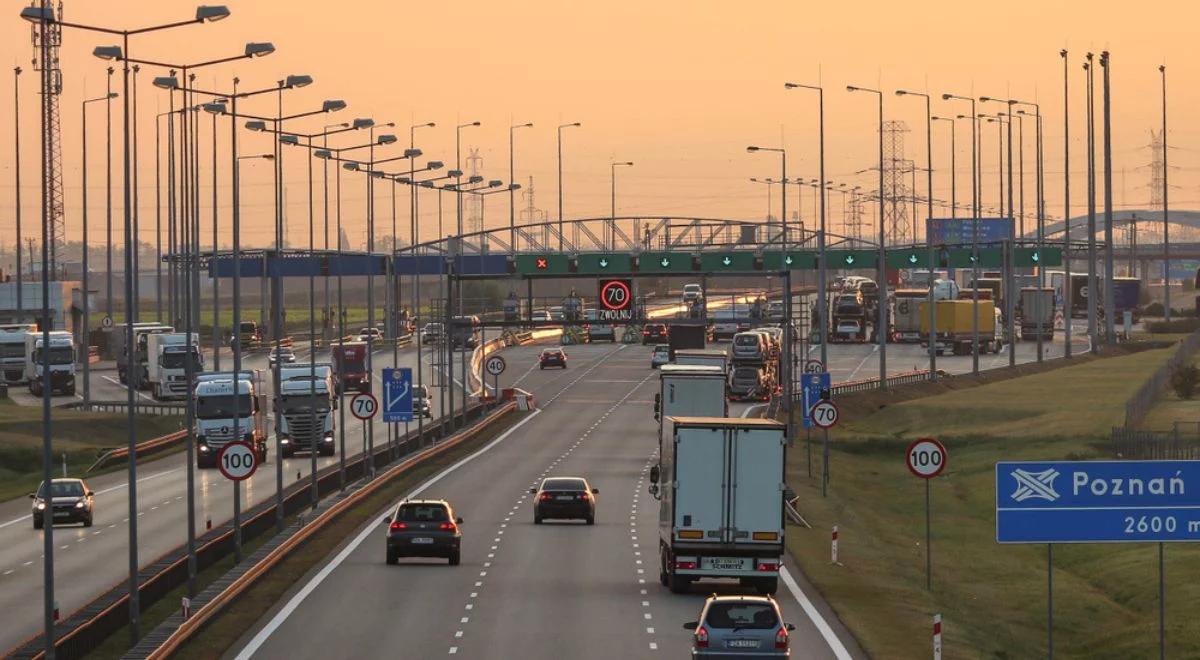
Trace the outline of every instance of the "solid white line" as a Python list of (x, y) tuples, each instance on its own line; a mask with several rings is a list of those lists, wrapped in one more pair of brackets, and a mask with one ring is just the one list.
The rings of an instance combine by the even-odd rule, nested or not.
[[(330, 562), (326, 565), (297, 593), (284, 606), (250, 641), (246, 646), (237, 653), (234, 660), (249, 660), (269, 638), (322, 582), (335, 570), (371, 535), (377, 533), (378, 529), (373, 517), (355, 539), (348, 545)], [(414, 498), (447, 476), (485, 453), (506, 439), (516, 431), (541, 413), (541, 409), (537, 409), (500, 436), (475, 452), (465, 457), (422, 484), (405, 497)], [(385, 508), (390, 509), (392, 504)]]
[(780, 575), (789, 591), (802, 608), (811, 621), (820, 633), (838, 660), (852, 660), (852, 657), (841, 641), (825, 621), (792, 577), (786, 567), (780, 567)]

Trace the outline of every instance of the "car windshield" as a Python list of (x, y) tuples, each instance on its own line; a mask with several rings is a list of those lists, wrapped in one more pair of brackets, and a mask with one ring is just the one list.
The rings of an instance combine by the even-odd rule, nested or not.
[(710, 629), (732, 629), (736, 628), (766, 630), (775, 628), (779, 623), (779, 619), (774, 607), (770, 603), (756, 602), (714, 602), (709, 605), (703, 624)]
[(735, 344), (739, 346), (756, 346), (759, 344), (759, 340), (757, 336), (745, 335), (739, 335), (735, 340)]
[(24, 344), (6, 344), (0, 344), (0, 358), (11, 358), (15, 357), (19, 358), (24, 356)]
[(418, 385), (413, 387), (413, 399), (424, 399), (429, 397), (427, 386), (422, 385)]
[(744, 381), (758, 381), (759, 372), (757, 368), (750, 367), (734, 369), (733, 380)]
[(291, 411), (326, 411), (330, 409), (330, 400), (327, 394), (317, 394), (311, 395), (307, 393), (301, 394), (287, 394), (282, 397), (282, 405)]
[(544, 480), (541, 490), (547, 491), (551, 490), (558, 491), (583, 491), (587, 490), (586, 482), (582, 479), (572, 478), (553, 478)]
[[(55, 481), (51, 483), (51, 493), (53, 497), (83, 497), (86, 492), (81, 481)], [(43, 483), (38, 489), (37, 498), (45, 498), (45, 484)]]
[(410, 522), (447, 522), (449, 518), (447, 511), (444, 505), (438, 504), (425, 504), (407, 503), (400, 506), (396, 516), (397, 521)]
[(657, 345), (654, 349), (654, 353), (659, 354), (664, 354), (669, 353), (669, 346), (665, 345)]
[[(196, 407), (196, 417), (202, 419), (217, 419), (232, 418), (234, 414), (234, 404), (231, 395), (217, 395), (215, 396), (202, 396), (197, 398)], [(249, 416), (251, 409), (251, 400), (249, 394), (242, 394), (237, 397), (240, 411), (239, 416)]]
[(179, 352), (164, 353), (161, 357), (161, 367), (168, 369), (187, 369), (187, 356), (191, 355), (191, 367), (194, 371), (200, 369), (202, 365), (195, 351), (189, 353)]
[[(48, 352), (49, 363), (53, 365), (58, 365), (71, 364), (73, 361), (73, 352), (71, 348), (67, 347), (52, 347)], [(34, 360), (37, 363), (41, 363), (44, 358), (42, 350), (35, 351)]]

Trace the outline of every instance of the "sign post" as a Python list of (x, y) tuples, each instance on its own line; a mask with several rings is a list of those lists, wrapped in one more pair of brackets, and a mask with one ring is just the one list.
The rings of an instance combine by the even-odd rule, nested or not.
[[(822, 495), (827, 497), (827, 488), (829, 480), (829, 436), (828, 427), (821, 427), (813, 422), (812, 411), (819, 401), (830, 401), (832, 396), (831, 377), (827, 371), (818, 373), (805, 373), (802, 379), (802, 421), (805, 429), (811, 429), (814, 425), (823, 430), (823, 444)], [(837, 416), (835, 407), (833, 421), (836, 422)]]
[(370, 478), (374, 473), (373, 452), (366, 450), (367, 444), (368, 422), (377, 414), (379, 407), (378, 400), (370, 393), (358, 393), (351, 399), (350, 408), (353, 416), (361, 421), (364, 447), (364, 477)]
[(493, 389), (497, 398), (499, 398), (499, 376), (506, 370), (506, 361), (500, 355), (492, 355), (487, 358), (484, 366), (487, 373), (493, 376)]
[(906, 452), (906, 460), (908, 468), (914, 475), (924, 480), (925, 484), (926, 568), (927, 577), (926, 582), (927, 590), (931, 589), (932, 554), (931, 549), (931, 511), (930, 480), (940, 475), (944, 469), (947, 461), (947, 450), (938, 440), (931, 438), (920, 438), (909, 445)]
[(384, 399), (383, 422), (388, 423), (404, 422), (409, 424), (413, 419), (413, 405), (412, 368), (385, 368), (382, 372), (382, 377), (384, 388)]

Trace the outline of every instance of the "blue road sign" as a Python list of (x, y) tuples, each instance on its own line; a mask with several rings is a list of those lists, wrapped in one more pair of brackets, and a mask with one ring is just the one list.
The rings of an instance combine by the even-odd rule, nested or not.
[(1088, 543), (1200, 541), (1200, 461), (1066, 461), (1062, 462), (999, 462), (995, 468), (998, 543)]
[(383, 422), (387, 423), (402, 422), (409, 422), (413, 421), (412, 368), (384, 368), (383, 373)]
[[(972, 218), (932, 218), (927, 220), (927, 232), (932, 242), (936, 245), (942, 244), (959, 246), (972, 244), (972, 231), (976, 225)], [(1010, 239), (1010, 233), (1012, 229), (1012, 218), (979, 218), (978, 225), (978, 242), (984, 244), (996, 244)]]
[(802, 396), (803, 428), (810, 428), (814, 426), (811, 417), (812, 408), (821, 398), (822, 391), (831, 391), (831, 378), (828, 372), (821, 373), (807, 373), (802, 376)]

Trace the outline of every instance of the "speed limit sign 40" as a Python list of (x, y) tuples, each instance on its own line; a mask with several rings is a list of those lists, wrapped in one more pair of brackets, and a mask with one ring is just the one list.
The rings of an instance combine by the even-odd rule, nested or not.
[(242, 441), (234, 441), (225, 445), (218, 454), (217, 462), (220, 473), (228, 479), (235, 481), (245, 480), (252, 476), (257, 467), (257, 455), (249, 443)]
[(839, 414), (837, 406), (831, 400), (820, 400), (811, 409), (810, 414), (813, 424), (818, 427), (823, 429), (827, 429), (835, 426), (838, 420)]
[(352, 398), (350, 405), (353, 416), (360, 420), (365, 421), (374, 417), (377, 412), (379, 407), (377, 399), (371, 393), (359, 393)]
[(944, 469), (947, 461), (947, 451), (943, 444), (932, 438), (920, 438), (909, 445), (906, 455), (906, 461), (908, 468), (915, 476), (926, 479), (937, 477)]

